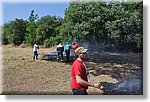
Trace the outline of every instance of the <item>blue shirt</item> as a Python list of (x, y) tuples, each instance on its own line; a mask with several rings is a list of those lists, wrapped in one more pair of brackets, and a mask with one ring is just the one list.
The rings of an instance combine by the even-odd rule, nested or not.
[(70, 50), (71, 49), (71, 45), (70, 44), (66, 44), (65, 46), (65, 50)]

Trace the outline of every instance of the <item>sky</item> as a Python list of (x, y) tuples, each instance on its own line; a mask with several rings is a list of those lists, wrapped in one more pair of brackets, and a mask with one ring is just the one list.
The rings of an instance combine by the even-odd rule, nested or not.
[(29, 17), (32, 10), (34, 10), (34, 14), (38, 14), (39, 17), (41, 18), (41, 17), (49, 15), (54, 16), (54, 15), (60, 17), (64, 18), (64, 14), (67, 7), (68, 9), (69, 3), (69, 1), (63, 2), (59, 2), (60, 1), (56, 2), (4, 2), (0, 5), (2, 5), (2, 16), (3, 14), (2, 18), (3, 24), (5, 23), (9, 23), (11, 21), (17, 19), (15, 18), (27, 20)]
[[(32, 9), (33, 10), (34, 10), (36, 15), (37, 13), (39, 17), (40, 17), (48, 15), (52, 15), (59, 16), (63, 18), (64, 17), (64, 13), (65, 9), (69, 6), (69, 2), (72, 1), (79, 1), (77, 0), (0, 0), (0, 26), (11, 21), (17, 19), (15, 18), (27, 20), (29, 17)], [(108, 0), (106, 1), (110, 1), (112, 0)], [(89, 0), (84, 0), (87, 1)]]

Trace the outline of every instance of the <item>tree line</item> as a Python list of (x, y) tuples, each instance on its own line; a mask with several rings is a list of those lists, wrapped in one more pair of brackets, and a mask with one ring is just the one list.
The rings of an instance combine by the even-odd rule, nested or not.
[(82, 2), (70, 2), (70, 4), (68, 8), (66, 8), (64, 18), (49, 15), (39, 18), (37, 13), (36, 15), (33, 9), (28, 19), (29, 20), (17, 19), (17, 17), (14, 21), (10, 21), (10, 22), (3, 25), (3, 44), (10, 44), (19, 45), (23, 43), (24, 42), (27, 44), (32, 45), (36, 42), (37, 42), (45, 47), (50, 47), (56, 45), (60, 40), (63, 42), (69, 41), (73, 41), (73, 39), (76, 39), (76, 43), (77, 42), (84, 40), (91, 41), (89, 42), (95, 41), (103, 43), (106, 48), (114, 48), (119, 50), (123, 50), (125, 49), (129, 51), (138, 52), (142, 52), (143, 50), (143, 2), (112, 2), (105, 2), (107, 1), (99, 2), (85, 2), (87, 3), (80, 1)]

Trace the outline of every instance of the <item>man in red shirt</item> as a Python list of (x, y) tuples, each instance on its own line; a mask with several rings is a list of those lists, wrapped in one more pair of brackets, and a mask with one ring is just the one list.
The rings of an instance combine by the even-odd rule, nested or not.
[(86, 58), (87, 58), (87, 53), (86, 55), (87, 49), (85, 49), (82, 47), (78, 47), (75, 52), (78, 56), (78, 57), (73, 64), (72, 67), (71, 73), (72, 77), (72, 81), (70, 85), (70, 86), (72, 90), (74, 95), (88, 95), (87, 91), (86, 91), (90, 85), (90, 87), (92, 87), (100, 89), (103, 87), (99, 84), (95, 84), (89, 83), (87, 77), (86, 68), (83, 61), (82, 60)]
[(75, 51), (79, 46), (77, 45), (79, 44), (74, 43), (73, 42), (72, 47), (74, 51), (74, 59), (78, 58), (77, 57)]

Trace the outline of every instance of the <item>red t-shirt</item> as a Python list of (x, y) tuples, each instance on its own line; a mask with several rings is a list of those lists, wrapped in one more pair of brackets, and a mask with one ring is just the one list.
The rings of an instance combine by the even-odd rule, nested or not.
[(73, 50), (75, 51), (79, 46), (76, 44), (74, 45), (72, 45)]
[(76, 79), (76, 75), (82, 76), (81, 77), (82, 79), (86, 81), (88, 81), (87, 78), (86, 70), (84, 65), (82, 61), (77, 59), (78, 60), (75, 60), (74, 64), (73, 62), (71, 73), (72, 77), (72, 81), (70, 85), (71, 88), (77, 89), (84, 90), (88, 89), (88, 86), (83, 86), (77, 83)]

